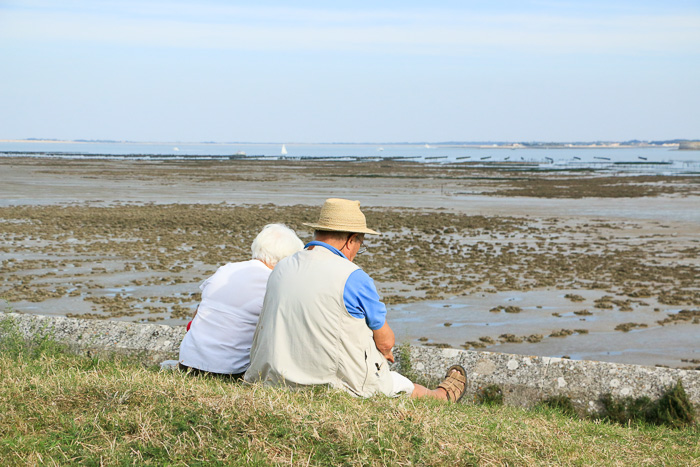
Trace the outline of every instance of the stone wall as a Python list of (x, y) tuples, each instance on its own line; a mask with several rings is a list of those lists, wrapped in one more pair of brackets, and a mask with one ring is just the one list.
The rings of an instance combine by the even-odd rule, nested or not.
[[(582, 411), (598, 410), (598, 400), (603, 395), (609, 393), (616, 397), (659, 397), (663, 391), (680, 380), (693, 404), (700, 409), (700, 371), (672, 369), (600, 362), (567, 360), (567, 359), (416, 346), (410, 346), (403, 355), (411, 362), (403, 362), (413, 373), (429, 379), (441, 379), (452, 364), (461, 364), (468, 372), (468, 388), (467, 399), (473, 399), (480, 390), (490, 385), (497, 385), (502, 389), (505, 404), (529, 407), (548, 397), (561, 395), (570, 397), (575, 406)], [(80, 354), (118, 353), (136, 356), (148, 363), (156, 363), (168, 359), (177, 359), (179, 345), (185, 333), (184, 326), (173, 327), (165, 325), (128, 323), (117, 321), (87, 320), (61, 317), (7, 313), (0, 315), (0, 321), (8, 318), (14, 320), (22, 334), (26, 337), (50, 333), (57, 340), (66, 344)]]
[(95, 354), (116, 353), (137, 357), (146, 363), (156, 363), (168, 359), (177, 359), (180, 342), (185, 334), (184, 326), (174, 327), (166, 325), (141, 324), (118, 321), (68, 318), (59, 316), (50, 316), (10, 313), (0, 314), (0, 320), (11, 319), (15, 321), (21, 333), (28, 338), (32, 336), (51, 334), (54, 339), (69, 346), (76, 353), (91, 355)]
[(505, 404), (529, 407), (550, 396), (568, 396), (578, 410), (589, 412), (600, 410), (599, 399), (604, 394), (611, 394), (615, 397), (635, 397), (647, 396), (653, 399), (657, 398), (680, 379), (692, 403), (700, 409), (700, 371), (651, 367), (647, 366), (588, 361), (579, 361), (559, 358), (519, 355), (490, 352), (411, 346), (408, 350), (411, 370), (416, 374), (429, 379), (443, 378), (448, 367), (454, 364), (460, 364), (467, 370), (468, 386), (467, 398), (475, 399), (480, 390), (491, 385), (497, 385), (502, 389)]

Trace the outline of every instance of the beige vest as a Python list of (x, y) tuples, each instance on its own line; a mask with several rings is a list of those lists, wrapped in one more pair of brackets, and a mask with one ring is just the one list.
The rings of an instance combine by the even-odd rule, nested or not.
[(304, 250), (283, 260), (276, 266), (269, 279), (263, 306), (251, 349), (251, 364), (245, 375), (247, 381), (264, 381), (268, 384), (298, 386), (325, 384), (344, 389), (358, 396), (367, 397), (379, 392), (390, 394), (393, 385), (386, 360), (376, 347), (372, 332), (363, 320), (351, 316), (346, 309), (343, 297), (344, 287), (349, 275), (359, 267), (323, 247), (317, 246), (311, 250)]

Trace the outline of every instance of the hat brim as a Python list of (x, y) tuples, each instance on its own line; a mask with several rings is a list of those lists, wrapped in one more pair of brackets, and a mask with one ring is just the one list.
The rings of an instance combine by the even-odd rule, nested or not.
[(381, 235), (380, 233), (368, 228), (361, 228), (345, 226), (326, 226), (319, 224), (306, 223), (302, 223), (302, 225), (311, 227), (315, 230), (328, 231), (341, 232), (356, 233), (360, 233), (376, 235)]

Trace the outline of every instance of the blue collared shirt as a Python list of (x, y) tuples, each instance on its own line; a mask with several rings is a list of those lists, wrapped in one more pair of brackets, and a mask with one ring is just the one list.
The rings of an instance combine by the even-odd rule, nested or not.
[[(359, 319), (364, 319), (369, 328), (373, 330), (377, 330), (383, 327), (386, 321), (386, 307), (381, 301), (373, 281), (368, 274), (361, 269), (356, 269), (347, 279), (344, 289), (343, 297), (346, 308), (350, 315)], [(328, 250), (341, 257), (348, 259), (345, 255), (336, 248), (326, 243), (318, 241), (311, 241), (304, 247), (317, 246), (327, 248)]]

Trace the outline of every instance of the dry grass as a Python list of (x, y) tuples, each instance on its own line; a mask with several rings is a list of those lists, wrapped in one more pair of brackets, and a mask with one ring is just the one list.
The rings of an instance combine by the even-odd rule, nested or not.
[(5, 465), (110, 464), (192, 465), (202, 463), (241, 464), (360, 465), (523, 465), (527, 464), (548, 465), (697, 465), (700, 442), (697, 429), (673, 430), (642, 425), (627, 427), (571, 419), (551, 410), (528, 411), (506, 407), (488, 407), (463, 404), (456, 406), (429, 401), (417, 402), (407, 398), (391, 399), (382, 397), (360, 400), (323, 388), (295, 392), (200, 377), (190, 377), (177, 372), (161, 372), (122, 360), (102, 360), (66, 355), (55, 349), (37, 354), (0, 352), (0, 457)]

